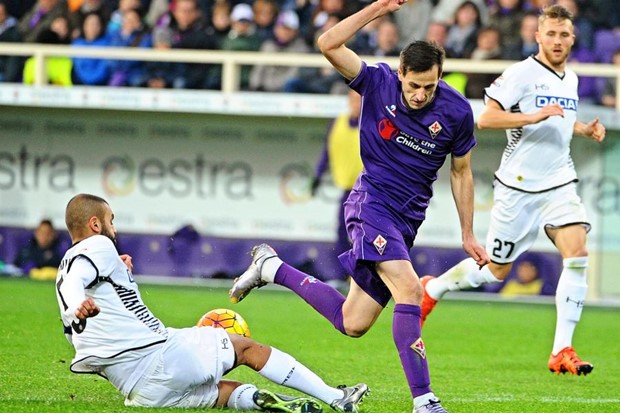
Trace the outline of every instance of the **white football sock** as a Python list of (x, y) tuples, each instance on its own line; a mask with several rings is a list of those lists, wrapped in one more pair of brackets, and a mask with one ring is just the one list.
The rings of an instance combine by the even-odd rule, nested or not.
[(328, 386), (320, 377), (299, 362), (290, 355), (272, 347), (271, 355), (263, 368), (258, 373), (272, 382), (291, 388), (295, 389), (314, 397), (330, 405), (334, 400), (342, 398), (344, 394), (342, 390)]
[(501, 282), (489, 270), (488, 265), (480, 269), (477, 263), (471, 258), (467, 258), (456, 265), (437, 278), (431, 279), (426, 285), (426, 290), (432, 299), (439, 300), (447, 291), (455, 291), (474, 288), (478, 287), (483, 284)]
[(234, 410), (257, 410), (257, 406), (254, 402), (254, 395), (258, 389), (257, 387), (251, 384), (244, 384), (234, 389), (232, 392), (227, 403), (227, 407)]
[(423, 395), (414, 398), (414, 410), (415, 410), (430, 403), (432, 401), (438, 401), (438, 399), (434, 394), (433, 392), (430, 392)]
[(261, 278), (263, 281), (273, 283), (274, 281), (276, 272), (283, 263), (279, 256), (274, 256), (264, 261), (261, 270)]
[(555, 300), (556, 304), (557, 316), (555, 335), (552, 353), (555, 355), (564, 348), (572, 345), (572, 339), (575, 328), (580, 319), (587, 290), (586, 274), (588, 263), (588, 257), (576, 257), (563, 259), (563, 269), (557, 287)]

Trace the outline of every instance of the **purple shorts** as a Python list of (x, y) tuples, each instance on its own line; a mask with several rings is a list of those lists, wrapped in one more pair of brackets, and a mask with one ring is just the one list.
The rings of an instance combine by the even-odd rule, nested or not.
[(352, 249), (341, 254), (339, 259), (344, 268), (361, 288), (384, 308), (391, 298), (391, 293), (376, 271), (375, 266), (377, 262), (396, 260), (410, 260), (410, 251), (422, 221), (407, 219), (381, 200), (369, 193), (353, 190), (345, 204), (345, 220), (348, 233), (352, 241)]

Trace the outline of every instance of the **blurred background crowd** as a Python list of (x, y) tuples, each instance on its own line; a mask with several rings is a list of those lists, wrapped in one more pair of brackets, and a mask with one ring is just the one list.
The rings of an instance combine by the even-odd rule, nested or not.
[[(26, 42), (96, 47), (128, 47), (164, 49), (188, 49), (318, 53), (315, 40), (324, 31), (345, 17), (367, 5), (370, 0), (0, 0), (0, 42)], [(537, 28), (537, 13), (542, 7), (554, 3), (562, 4), (574, 13), (577, 38), (570, 60), (587, 63), (612, 63), (620, 66), (620, 1), (614, 0), (409, 0), (396, 14), (377, 20), (363, 29), (348, 45), (360, 54), (376, 56), (397, 56), (400, 48), (415, 39), (432, 40), (443, 46), (449, 58), (482, 60), (487, 59), (520, 60), (538, 51), (534, 35)], [(221, 89), (221, 67), (216, 65), (58, 57), (48, 59), (47, 72), (49, 83), (61, 85), (102, 85), (160, 88)], [(240, 90), (299, 93), (344, 93), (344, 86), (339, 75), (331, 68), (313, 68), (255, 65), (242, 68)], [(615, 107), (615, 79), (581, 77), (580, 95), (583, 102)], [(34, 78), (34, 60), (16, 56), (1, 56), (0, 61), (0, 81), (32, 83)], [(448, 80), (470, 98), (481, 98), (484, 89), (496, 75), (453, 73)]]

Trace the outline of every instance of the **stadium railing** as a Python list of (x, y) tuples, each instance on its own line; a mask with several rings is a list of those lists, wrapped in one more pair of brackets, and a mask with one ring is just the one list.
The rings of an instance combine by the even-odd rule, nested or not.
[[(14, 43), (0, 43), (0, 55), (31, 56), (35, 59), (35, 76), (34, 85), (40, 86), (46, 84), (45, 67), (45, 58), (50, 57), (87, 57), (124, 60), (156, 61), (217, 64), (222, 64), (222, 92), (234, 92), (239, 90), (240, 66), (245, 65), (268, 65), (310, 67), (328, 67), (329, 63), (322, 55), (315, 53), (302, 54), (295, 53), (236, 52), (213, 50), (163, 50), (131, 48), (111, 48), (78, 47), (38, 44)], [(450, 72), (483, 73), (498, 74), (514, 62), (499, 60), (478, 61), (463, 59), (446, 59), (443, 71)], [(620, 90), (620, 67), (609, 64), (579, 63), (570, 63), (571, 68), (580, 76), (616, 78), (616, 90)], [(398, 58), (387, 58), (371, 56), (363, 56), (364, 60), (370, 62), (385, 61), (395, 68), (398, 64)], [(616, 109), (620, 111), (620, 99), (617, 99)]]

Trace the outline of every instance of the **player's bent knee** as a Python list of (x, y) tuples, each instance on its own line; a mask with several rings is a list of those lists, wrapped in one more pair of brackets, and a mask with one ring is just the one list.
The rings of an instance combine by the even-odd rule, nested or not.
[(369, 331), (371, 325), (359, 323), (348, 323), (345, 319), (344, 326), (345, 334), (350, 337), (355, 338), (363, 337), (362, 336)]

